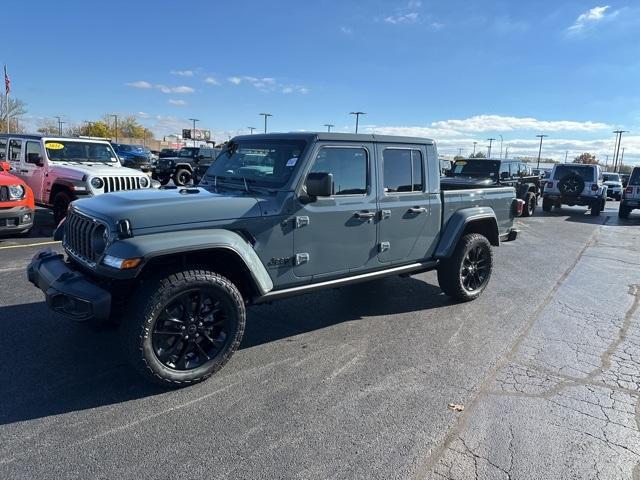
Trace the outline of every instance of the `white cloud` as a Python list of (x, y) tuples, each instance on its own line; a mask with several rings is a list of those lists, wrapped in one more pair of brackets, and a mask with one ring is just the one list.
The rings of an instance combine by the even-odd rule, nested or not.
[(220, 83), (216, 78), (212, 76), (209, 76), (205, 78), (204, 82), (211, 85), (220, 85)]
[(417, 22), (419, 15), (417, 12), (410, 12), (410, 13), (395, 15), (388, 16), (384, 18), (384, 22), (395, 25), (398, 24), (412, 24)]
[(183, 100), (174, 99), (170, 99), (169, 98), (168, 103), (175, 106), (185, 106), (186, 104), (187, 103)]
[(188, 77), (190, 77), (194, 76), (194, 71), (192, 70), (172, 70), (170, 73), (173, 75)]
[(340, 29), (341, 32), (345, 34), (349, 35), (353, 33), (353, 29), (349, 27), (345, 26), (341, 26)]
[(282, 89), (282, 93), (287, 94), (294, 92), (292, 87), (285, 87)]
[(263, 92), (276, 92), (278, 91), (285, 94), (296, 93), (305, 94), (309, 93), (309, 89), (302, 85), (294, 85), (281, 83), (275, 77), (259, 77), (244, 75), (246, 76), (238, 76), (228, 77), (226, 80), (235, 85), (246, 84), (250, 85)]
[(239, 85), (242, 81), (242, 78), (240, 77), (229, 77), (227, 80), (231, 83), (235, 85)]
[(137, 81), (135, 82), (128, 83), (125, 85), (135, 88), (147, 89), (152, 88), (153, 85), (151, 83), (144, 81)]
[(456, 120), (449, 120), (434, 122), (430, 126), (437, 128), (451, 129), (463, 132), (513, 131), (514, 130), (529, 130), (553, 132), (554, 131), (567, 131), (592, 132), (612, 128), (606, 123), (588, 121), (584, 122), (569, 121), (565, 120), (555, 121), (545, 121), (527, 117), (513, 117), (494, 115), (478, 115), (466, 119)]
[(160, 85), (156, 85), (156, 88), (160, 90), (163, 93), (169, 94), (170, 93), (177, 93), (179, 94), (192, 93), (195, 91), (192, 87), (184, 86), (180, 86), (172, 87), (159, 84)]
[(578, 33), (584, 30), (585, 28), (602, 21), (606, 18), (611, 18), (617, 15), (618, 11), (607, 14), (607, 11), (611, 8), (608, 4), (607, 6), (599, 6), (592, 8), (578, 16), (573, 25), (568, 28), (568, 33)]
[(422, 5), (422, 1), (420, 0), (410, 0), (408, 3), (407, 8), (410, 9), (416, 9), (421, 7)]

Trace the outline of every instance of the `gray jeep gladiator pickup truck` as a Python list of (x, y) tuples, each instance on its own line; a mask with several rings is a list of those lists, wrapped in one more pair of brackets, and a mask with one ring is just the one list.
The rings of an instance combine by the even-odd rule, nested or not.
[(514, 219), (524, 206), (512, 187), (441, 191), (438, 155), (433, 141), (421, 138), (329, 133), (293, 133), (240, 136), (233, 139), (209, 168), (198, 186), (118, 192), (74, 202), (55, 234), (62, 242), (67, 258), (50, 250), (38, 253), (28, 267), (28, 279), (45, 293), (47, 304), (52, 311), (78, 321), (110, 321), (118, 323), (126, 353), (133, 365), (150, 380), (169, 386), (183, 386), (204, 380), (221, 368), (239, 346), (245, 328), (245, 306), (393, 275), (409, 275), (435, 269), (443, 292), (463, 302), (478, 297), (488, 283), (493, 269), (492, 247), (516, 238)]

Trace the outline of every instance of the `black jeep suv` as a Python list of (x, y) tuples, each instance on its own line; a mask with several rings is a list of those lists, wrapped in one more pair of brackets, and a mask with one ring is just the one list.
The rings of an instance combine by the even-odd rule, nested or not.
[(517, 198), (525, 201), (522, 216), (530, 216), (534, 213), (540, 193), (540, 176), (534, 174), (529, 166), (521, 161), (513, 160), (471, 159), (457, 160), (451, 169), (447, 172), (446, 177), (441, 179), (441, 189), (447, 190), (486, 188), (510, 186), (515, 187)]
[(166, 185), (171, 178), (177, 186), (184, 186), (188, 184), (193, 180), (197, 183), (214, 160), (217, 152), (213, 147), (183, 147), (178, 151), (177, 155), (172, 157), (160, 158), (158, 161), (153, 174), (153, 178), (157, 179), (162, 185)]

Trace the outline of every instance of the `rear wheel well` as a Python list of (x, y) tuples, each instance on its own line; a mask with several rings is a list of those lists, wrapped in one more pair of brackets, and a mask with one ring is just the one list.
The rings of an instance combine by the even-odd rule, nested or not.
[(481, 235), (488, 239), (492, 246), (499, 246), (499, 235), (496, 220), (493, 218), (484, 218), (482, 219), (474, 220), (466, 224), (463, 232), (461, 238), (470, 233), (476, 233)]
[(231, 249), (223, 248), (215, 248), (213, 249), (201, 250), (176, 254), (171, 254), (150, 259), (138, 276), (140, 280), (144, 281), (144, 279), (157, 274), (167, 275), (179, 271), (195, 267), (207, 269), (224, 276), (236, 286), (246, 301), (259, 296), (258, 288), (248, 268), (240, 256)]

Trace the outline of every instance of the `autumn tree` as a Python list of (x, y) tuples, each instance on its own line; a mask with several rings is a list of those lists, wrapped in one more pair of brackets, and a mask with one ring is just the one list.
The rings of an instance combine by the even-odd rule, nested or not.
[(7, 132), (7, 117), (9, 120), (9, 124), (11, 128), (11, 132), (15, 130), (15, 126), (16, 118), (25, 115), (27, 112), (26, 103), (19, 99), (5, 96), (0, 101), (0, 132)]
[(586, 152), (579, 155), (574, 158), (573, 163), (582, 164), (596, 164), (598, 163), (596, 159), (595, 155), (594, 155), (590, 153)]

